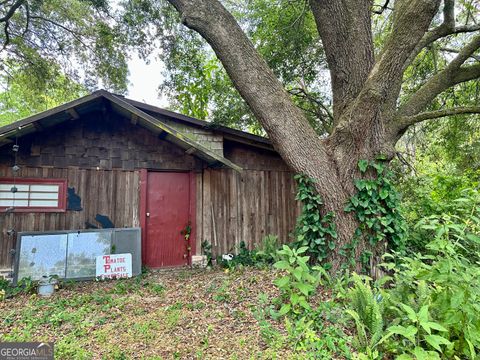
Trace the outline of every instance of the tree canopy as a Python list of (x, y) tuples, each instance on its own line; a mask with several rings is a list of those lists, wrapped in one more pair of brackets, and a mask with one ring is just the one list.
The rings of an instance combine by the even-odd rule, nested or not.
[[(165, 65), (165, 80), (160, 88), (169, 95), (174, 108), (193, 116), (268, 135), (273, 145), (293, 171), (314, 179), (317, 190), (323, 199), (324, 213), (333, 213), (338, 231), (337, 247), (331, 252), (334, 259), (364, 225), (354, 213), (344, 212), (345, 206), (359, 190), (357, 181), (368, 170), (374, 175), (370, 162), (392, 160), (397, 152), (406, 152), (410, 157), (412, 140), (417, 146), (434, 139), (442, 142), (443, 156), (462, 168), (470, 155), (469, 147), (476, 143), (472, 138), (478, 134), (474, 121), (480, 112), (478, 104), (480, 29), (478, 4), (472, 0), (280, 0), (276, 1), (256, 0), (245, 2), (234, 0), (128, 0), (118, 2), (77, 0), (57, 1), (6, 0), (2, 3), (3, 45), (2, 72), (7, 80), (9, 71), (21, 77), (34, 68), (41, 84), (51, 75), (57, 85), (80, 81), (88, 90), (96, 77), (107, 87), (122, 92), (126, 89), (128, 71), (125, 63), (133, 49), (145, 57), (157, 48)], [(376, 243), (367, 243), (369, 236), (357, 239), (353, 257), (358, 258), (366, 251), (381, 253), (387, 235)], [(458, 158), (452, 148), (464, 146), (466, 156)], [(430, 156), (439, 154), (433, 145)]]

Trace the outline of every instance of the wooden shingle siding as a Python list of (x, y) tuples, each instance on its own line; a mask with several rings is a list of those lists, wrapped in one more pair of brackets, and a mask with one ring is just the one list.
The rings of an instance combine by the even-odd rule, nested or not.
[[(15, 228), (20, 231), (44, 231), (74, 229), (84, 229), (87, 221), (99, 227), (101, 226), (94, 220), (97, 214), (108, 216), (116, 227), (139, 227), (139, 171), (77, 169), (73, 168), (64, 169), (48, 168), (35, 168), (23, 167), (20, 176), (27, 178), (52, 178), (67, 179), (67, 187), (75, 188), (75, 192), (81, 199), (82, 211), (68, 211), (61, 213), (30, 213), (0, 214), (0, 268), (9, 267), (11, 258), (7, 255), (15, 245), (11, 237), (7, 236), (7, 231), (13, 228), (15, 220)], [(0, 171), (0, 176), (11, 176), (11, 171), (9, 167), (1, 166)]]
[[(131, 124), (129, 120), (113, 114), (104, 118), (101, 113), (93, 113), (87, 117), (67, 122), (39, 133), (28, 135), (19, 139), (20, 150), (18, 161), (20, 165), (63, 168), (71, 166), (85, 168), (116, 169), (131, 170), (143, 168), (156, 169), (183, 170), (202, 169), (202, 161), (191, 155), (186, 154), (184, 150), (162, 139), (146, 129)], [(10, 147), (8, 145), (2, 148), (0, 163), (4, 164), (12, 161)]]
[(222, 156), (223, 156), (223, 136), (212, 131), (203, 129), (198, 127), (189, 126), (170, 120), (163, 118), (162, 117), (162, 121), (168, 125), (180, 131), (187, 136), (204, 146), (208, 149), (213, 151)]
[(216, 170), (207, 169), (203, 173), (201, 195), (202, 203), (197, 203), (198, 210), (197, 219), (197, 251), (201, 242), (206, 241), (212, 244), (212, 252), (217, 255), (235, 251), (243, 240), (251, 249), (259, 244), (265, 236), (271, 234), (278, 235), (281, 242), (285, 243), (291, 240), (290, 234), (294, 229), (300, 207), (295, 198), (295, 184), (292, 173), (277, 171), (247, 170), (240, 173), (228, 169)]
[(246, 170), (270, 170), (291, 172), (290, 170), (280, 156), (273, 151), (262, 149), (231, 141), (225, 140), (224, 143), (224, 156), (228, 159)]
[[(300, 205), (295, 201), (295, 183), (292, 174), (281, 158), (266, 141), (256, 141), (251, 135), (239, 136), (195, 124), (180, 123), (176, 125), (189, 137), (243, 168), (242, 172), (216, 167), (226, 162), (213, 163), (215, 168), (207, 168), (207, 162), (195, 155), (195, 148), (185, 149), (165, 140), (164, 136), (134, 124), (137, 120), (123, 117), (106, 108), (105, 112), (95, 110), (76, 119), (69, 120), (41, 131), (22, 136), (17, 140), (20, 146), (17, 162), (21, 169), (18, 174), (18, 178), (67, 179), (67, 188), (74, 188), (81, 201), (81, 210), (68, 210), (57, 213), (0, 213), (0, 268), (10, 267), (11, 263), (10, 250), (15, 247), (14, 240), (6, 234), (8, 230), (14, 228), (18, 231), (44, 231), (84, 229), (87, 223), (102, 227), (95, 219), (98, 214), (108, 217), (115, 227), (135, 227), (141, 225), (140, 216), (146, 219), (146, 213), (140, 214), (140, 177), (151, 171), (191, 172), (195, 178), (195, 219), (190, 219), (195, 225), (195, 253), (200, 254), (202, 240), (211, 243), (214, 254), (219, 255), (237, 250), (243, 240), (251, 249), (261, 243), (262, 239), (269, 234), (278, 235), (282, 244), (291, 240), (290, 234), (294, 229)], [(0, 148), (0, 177), (12, 177), (12, 167), (14, 159), (11, 143)]]

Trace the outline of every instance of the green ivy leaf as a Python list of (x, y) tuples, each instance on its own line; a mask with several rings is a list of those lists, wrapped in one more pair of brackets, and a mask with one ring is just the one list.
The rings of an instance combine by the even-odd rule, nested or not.
[(381, 189), (379, 193), (379, 195), (382, 200), (386, 199), (389, 195), (389, 194), (388, 190), (384, 189)]
[(368, 161), (366, 160), (359, 160), (358, 165), (359, 168), (362, 173), (365, 173), (368, 167)]

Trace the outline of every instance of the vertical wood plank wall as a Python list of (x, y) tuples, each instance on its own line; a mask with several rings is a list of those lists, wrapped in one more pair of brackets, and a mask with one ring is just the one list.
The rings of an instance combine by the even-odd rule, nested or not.
[(241, 173), (226, 169), (218, 170), (207, 169), (201, 174), (202, 180), (197, 182), (202, 184), (201, 203), (197, 202), (198, 211), (197, 216), (197, 253), (200, 253), (200, 245), (202, 241), (208, 241), (212, 246), (212, 252), (217, 255), (236, 251), (243, 240), (251, 248), (260, 243), (265, 236), (270, 234), (277, 235), (282, 243), (291, 242), (290, 234), (294, 229), (297, 217), (301, 209), (295, 198), (295, 184), (292, 173), (283, 171), (245, 170)]
[[(73, 229), (84, 229), (87, 222), (101, 227), (95, 220), (95, 216), (99, 214), (108, 216), (116, 227), (139, 227), (139, 171), (104, 170), (69, 168), (42, 168), (22, 167), (20, 178), (52, 178), (67, 179), (67, 187), (75, 188), (75, 192), (81, 199), (82, 211), (68, 211), (61, 213), (32, 213), (0, 214), (0, 268), (11, 266), (9, 252), (15, 245), (13, 240), (6, 234), (7, 230), (13, 228), (15, 220), (15, 228), (19, 231), (43, 231)], [(11, 171), (10, 167), (2, 166), (0, 170), (0, 176), (11, 177)]]

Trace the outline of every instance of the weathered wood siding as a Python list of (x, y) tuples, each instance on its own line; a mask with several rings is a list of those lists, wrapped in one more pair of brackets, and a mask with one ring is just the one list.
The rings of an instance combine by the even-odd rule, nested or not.
[[(19, 231), (44, 231), (74, 229), (86, 229), (86, 222), (101, 227), (95, 220), (97, 214), (105, 215), (114, 223), (115, 227), (139, 227), (139, 171), (77, 169), (73, 168), (64, 169), (44, 168), (35, 168), (23, 167), (20, 176), (24, 178), (52, 178), (67, 179), (69, 188), (75, 188), (75, 192), (81, 199), (82, 211), (68, 211), (61, 213), (28, 213), (0, 214), (0, 268), (11, 266), (11, 257), (7, 255), (11, 249), (15, 247), (15, 241), (7, 235), (7, 230), (15, 227)], [(0, 165), (0, 176), (11, 176), (11, 169)]]
[(200, 245), (203, 240), (212, 244), (212, 252), (217, 255), (236, 251), (243, 240), (251, 249), (259, 244), (265, 236), (270, 234), (277, 235), (282, 243), (291, 241), (290, 234), (294, 229), (299, 210), (299, 206), (295, 199), (295, 184), (291, 172), (264, 170), (246, 170), (241, 173), (230, 170), (224, 169), (222, 170), (204, 170), (201, 181), (201, 205), (197, 205), (199, 213), (197, 217), (197, 253), (200, 253)]
[(248, 145), (226, 140), (224, 143), (224, 155), (225, 157), (246, 170), (266, 170), (275, 171), (290, 172), (290, 170), (280, 156), (275, 152), (260, 148), (256, 148)]
[[(18, 156), (18, 162), (20, 166), (45, 167), (52, 167), (59, 168), (70, 167), (131, 170), (143, 168), (162, 170), (188, 170), (202, 168), (202, 161), (195, 157), (186, 153), (180, 148), (160, 138), (148, 130), (131, 124), (129, 120), (113, 114), (103, 114), (98, 112), (76, 120), (72, 120), (19, 139), (20, 150)], [(11, 145), (0, 148), (0, 164), (13, 163)]]
[[(116, 227), (140, 226), (140, 169), (171, 171), (194, 171), (196, 175), (196, 254), (201, 253), (201, 241), (211, 242), (215, 255), (237, 250), (242, 240), (253, 248), (268, 234), (278, 235), (282, 242), (291, 241), (289, 234), (293, 231), (299, 210), (295, 197), (295, 185), (292, 174), (278, 154), (266, 147), (262, 148), (226, 139), (220, 147), (222, 136), (196, 133), (205, 142), (212, 141), (211, 148), (242, 167), (244, 171), (239, 173), (229, 169), (205, 169), (205, 163), (181, 149), (123, 118), (109, 113), (97, 112), (85, 117), (58, 125), (19, 139), (18, 165), (22, 168), (19, 178), (48, 178), (67, 179), (67, 188), (75, 188), (75, 192), (81, 199), (82, 211), (68, 210), (62, 213), (32, 213), (0, 214), (0, 268), (11, 266), (10, 249), (15, 248), (14, 240), (6, 234), (8, 230), (14, 228), (18, 231), (44, 231), (87, 228), (86, 222), (99, 226), (95, 219), (97, 214), (107, 216)], [(11, 145), (0, 148), (0, 177), (12, 177), (13, 154)]]

